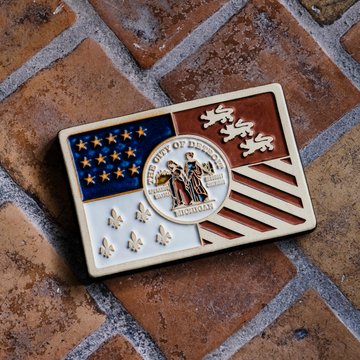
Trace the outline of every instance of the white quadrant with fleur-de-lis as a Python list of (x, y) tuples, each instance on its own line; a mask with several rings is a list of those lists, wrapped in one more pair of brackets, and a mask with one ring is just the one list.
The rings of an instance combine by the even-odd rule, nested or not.
[[(157, 213), (151, 210), (150, 204), (147, 201), (142, 191), (139, 191), (116, 197), (105, 199), (100, 203), (90, 202), (86, 203), (84, 207), (87, 215), (87, 221), (91, 234), (91, 241), (97, 249), (94, 255), (96, 266), (100, 268), (106, 267), (135, 260), (139, 260), (168, 253), (180, 251), (201, 246), (196, 225), (183, 226), (166, 220)], [(136, 235), (135, 246), (133, 251), (133, 240), (131, 235), (132, 231)], [(136, 240), (141, 239), (141, 244)], [(103, 249), (100, 255), (100, 247)], [(160, 230), (162, 225), (164, 231)], [(107, 239), (104, 244), (103, 239)], [(128, 246), (131, 241), (130, 249)], [(175, 234), (181, 234), (181, 237)]]

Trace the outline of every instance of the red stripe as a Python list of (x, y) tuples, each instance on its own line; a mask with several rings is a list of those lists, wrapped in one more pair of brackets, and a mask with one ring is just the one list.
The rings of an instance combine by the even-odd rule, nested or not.
[(253, 208), (278, 218), (290, 224), (295, 225), (301, 224), (305, 222), (305, 220), (294, 215), (288, 213), (256, 200), (246, 196), (238, 193), (232, 190), (230, 194), (230, 199), (237, 201)]
[(241, 234), (233, 231), (224, 227), (218, 225), (208, 221), (206, 221), (199, 224), (201, 228), (203, 228), (217, 234), (218, 235), (226, 238), (231, 240), (235, 238), (238, 238), (243, 236), (245, 236)]
[(201, 239), (202, 241), (202, 245), (204, 246), (208, 245), (212, 245), (213, 243), (205, 239)]
[(268, 225), (249, 217), (224, 207), (218, 214), (224, 217), (228, 218), (232, 220), (240, 223), (256, 230), (261, 232), (265, 232), (270, 231), (275, 229), (277, 229), (273, 227), (269, 225)]
[(301, 208), (303, 208), (302, 199), (278, 189), (272, 187), (245, 176), (232, 172), (234, 181), (235, 181), (253, 188), (278, 198)]
[(288, 158), (281, 159), (281, 161), (283, 161), (285, 163), (292, 165), (292, 161), (290, 157)]
[(253, 169), (271, 176), (288, 183), (292, 185), (297, 186), (297, 182), (295, 176), (292, 175), (279, 170), (275, 168), (265, 164), (259, 164), (257, 165), (251, 166), (249, 167)]

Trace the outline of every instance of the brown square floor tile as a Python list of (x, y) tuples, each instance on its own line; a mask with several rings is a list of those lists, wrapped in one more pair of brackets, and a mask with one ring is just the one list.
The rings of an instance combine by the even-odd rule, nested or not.
[(46, 207), (52, 217), (67, 227), (73, 228), (76, 223), (76, 218), (70, 206), (71, 202), (67, 188), (68, 183), (57, 138), (57, 134), (61, 129), (73, 126), (144, 110), (151, 108), (152, 104), (121, 74), (95, 41), (87, 39), (72, 53), (49, 68), (42, 71), (29, 80), (13, 94), (0, 104), (0, 162), (19, 185), (27, 192), (39, 199)]
[(287, 10), (275, 0), (252, 0), (216, 34), (192, 56), (184, 61), (174, 70), (163, 78), (162, 87), (175, 102), (179, 102), (270, 83), (277, 82), (283, 86), (298, 145), (303, 146), (360, 102), (360, 93), (320, 48), (310, 35), (304, 30)]
[(8, 203), (0, 207), (0, 265), (2, 270), (0, 294), (0, 358), (9, 360), (28, 359), (61, 359), (87, 336), (99, 328), (105, 320), (105, 316), (99, 312), (96, 305), (59, 256), (47, 241), (15, 205)]
[(100, 346), (98, 350), (86, 359), (89, 360), (143, 360), (143, 357), (135, 350), (133, 346), (124, 336), (120, 335), (116, 335), (110, 339)]
[(120, 2), (116, 0), (110, 0), (106, 1), (98, 0), (88, 0), (106, 23), (115, 33), (130, 51), (142, 68), (149, 68), (178, 44), (193, 30), (202, 22), (218, 10), (228, 0), (184, 0), (180, 1), (168, 0), (157, 1), (155, 0), (124, 0)]
[(360, 63), (360, 22), (359, 22), (353, 26), (341, 39), (341, 43), (343, 47), (356, 61)]
[(339, 1), (327, 0), (298, 0), (309, 12), (316, 22), (317, 21), (320, 25), (329, 25), (341, 17), (351, 6), (355, 4), (359, 0), (343, 0)]
[(309, 290), (297, 303), (287, 310), (264, 331), (253, 339), (233, 356), (231, 360), (256, 360), (260, 359), (275, 360), (289, 360), (314, 359), (338, 360), (342, 359), (351, 360), (358, 360), (360, 352), (360, 344), (356, 339), (334, 314), (331, 310), (325, 303), (313, 290)]
[(236, 251), (166, 266), (156, 269), (106, 280), (105, 283), (114, 294), (152, 337), (168, 359), (184, 359), (193, 360), (201, 359), (217, 347), (252, 318), (279, 293), (282, 288), (295, 276), (296, 270), (290, 262), (274, 244), (267, 244)]
[(0, 1), (0, 83), (13, 72), (22, 66), (28, 60), (41, 49), (47, 45), (62, 32), (71, 26), (76, 20), (76, 15), (63, 1), (57, 0), (37, 0), (36, 2), (32, 0), (14, 0), (10, 1)]
[(308, 166), (305, 170), (318, 224), (316, 230), (312, 233), (298, 238), (297, 242), (306, 255), (326, 274), (355, 306), (360, 309), (360, 244), (359, 229), (360, 207), (360, 144), (360, 123), (346, 134), (322, 156)]

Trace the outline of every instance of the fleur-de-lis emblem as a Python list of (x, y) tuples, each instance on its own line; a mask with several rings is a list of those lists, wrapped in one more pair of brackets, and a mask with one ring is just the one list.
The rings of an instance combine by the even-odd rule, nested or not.
[(139, 206), (139, 211), (136, 212), (136, 219), (139, 219), (140, 217), (140, 221), (144, 222), (144, 223), (149, 219), (148, 216), (152, 216), (148, 208), (146, 211), (144, 206), (140, 201)]
[(119, 226), (121, 225), (120, 222), (124, 222), (123, 221), (120, 215), (118, 216), (115, 210), (113, 208), (111, 211), (111, 216), (113, 216), (108, 219), (109, 220), (108, 225), (112, 225), (112, 227), (118, 229)]
[(164, 227), (161, 225), (160, 224), (159, 230), (161, 235), (157, 234), (157, 236), (156, 241), (159, 242), (160, 240), (160, 244), (164, 245), (165, 246), (169, 241), (170, 240), (167, 240), (172, 238), (169, 233), (168, 231), (166, 234)]
[(106, 238), (104, 238), (103, 241), (103, 246), (105, 247), (100, 247), (100, 254), (104, 254), (105, 255), (103, 256), (108, 258), (112, 255), (110, 251), (115, 251), (112, 245), (109, 246), (109, 244)]
[(136, 236), (136, 235), (132, 230), (131, 235), (131, 239), (133, 240), (128, 241), (128, 248), (132, 248), (130, 249), (136, 252), (141, 249), (140, 246), (140, 245), (144, 245), (143, 244), (140, 238), (138, 240)]

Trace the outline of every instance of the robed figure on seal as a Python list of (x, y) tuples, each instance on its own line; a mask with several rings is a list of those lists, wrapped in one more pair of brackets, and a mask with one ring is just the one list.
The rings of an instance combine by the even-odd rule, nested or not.
[(167, 166), (171, 173), (171, 177), (169, 180), (169, 186), (173, 201), (173, 205), (172, 210), (182, 205), (190, 205), (192, 200), (192, 199), (187, 188), (188, 181), (185, 173), (183, 167), (172, 160), (167, 161)]
[(190, 194), (193, 203), (203, 202), (207, 201), (209, 196), (207, 191), (204, 186), (201, 180), (205, 170), (201, 164), (197, 160), (193, 158), (195, 153), (191, 152), (188, 152), (184, 155), (186, 155), (187, 162), (185, 164), (185, 172), (187, 180), (187, 188)]

